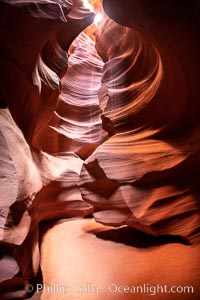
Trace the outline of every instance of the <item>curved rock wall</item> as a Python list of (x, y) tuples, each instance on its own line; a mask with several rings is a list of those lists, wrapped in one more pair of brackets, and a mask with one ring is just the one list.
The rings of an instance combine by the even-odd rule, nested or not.
[[(1, 120), (1, 131), (3, 135), (1, 141), (1, 184), (0, 188), (1, 200), (1, 238), (3, 242), (16, 246), (15, 255), (24, 277), (31, 277), (37, 273), (39, 265), (39, 223), (48, 220), (91, 214), (93, 210), (91, 206), (83, 201), (77, 183), (83, 161), (75, 154), (86, 141), (78, 139), (75, 143), (70, 136), (64, 148), (59, 146), (62, 140), (68, 139), (62, 137), (63, 118), (56, 113), (56, 107), (62, 113), (63, 105), (61, 99), (68, 89), (69, 102), (75, 98), (71, 95), (76, 92), (73, 79), (71, 86), (64, 75), (67, 71), (68, 61), (67, 52), (72, 42), (82, 30), (92, 22), (94, 14), (83, 7), (79, 1), (44, 1), (1, 1), (1, 27), (0, 31), (2, 43), (0, 60), (1, 64), (0, 81), (2, 101)], [(85, 89), (88, 97), (96, 99), (93, 106), (89, 106), (91, 99), (84, 101), (84, 94), (82, 103), (88, 123), (83, 130), (87, 132), (90, 124), (98, 130), (87, 138), (87, 143), (99, 143), (106, 135), (100, 125), (99, 110), (97, 106), (97, 86), (92, 86), (89, 78), (90, 90)], [(102, 63), (100, 58), (98, 66), (95, 62), (95, 58), (90, 62), (86, 54), (81, 66), (85, 64), (85, 68), (89, 73), (88, 77), (93, 77), (96, 84), (100, 86)], [(78, 116), (73, 112), (79, 110), (71, 102), (70, 113), (66, 118), (73, 118)], [(87, 46), (95, 53), (94, 42)], [(76, 57), (77, 46), (69, 61)], [(93, 70), (87, 67), (89, 63)], [(11, 184), (14, 188), (10, 191)], [(59, 155), (63, 158), (54, 157)]]
[(116, 226), (127, 225), (139, 228), (154, 234), (162, 234), (167, 233), (191, 236), (199, 231), (199, 190), (198, 186), (199, 168), (199, 124), (196, 113), (200, 109), (198, 100), (199, 95), (197, 77), (191, 82), (191, 78), (197, 74), (197, 67), (192, 58), (197, 58), (196, 48), (200, 47), (199, 43), (194, 47), (194, 41), (199, 39), (199, 26), (190, 18), (181, 18), (188, 13), (182, 7), (179, 17), (178, 10), (174, 14), (173, 7), (177, 8), (177, 3), (166, 3), (168, 10), (163, 11), (165, 6), (159, 6), (157, 2), (150, 6), (148, 1), (125, 1), (125, 9), (120, 9), (121, 2), (104, 1), (104, 6), (109, 14), (122, 24), (126, 24), (130, 27), (125, 27), (105, 18), (95, 33), (97, 50), (105, 62), (102, 79), (102, 84), (99, 94), (100, 103), (105, 121), (103, 125), (113, 136), (96, 149), (94, 153), (87, 159), (82, 170), (80, 184), (83, 198), (95, 207), (94, 215), (96, 220), (105, 224)]
[[(94, 14), (82, 6), (81, 1), (24, 1), (16, 0), (11, 2), (5, 0), (0, 3), (1, 8), (0, 13), (1, 19), (0, 34), (3, 42), (0, 48), (0, 83), (2, 132), (1, 163), (2, 176), (1, 195), (6, 195), (6, 202), (2, 197), (4, 214), (2, 225), (5, 229), (6, 219), (10, 220), (9, 229), (3, 237), (4, 241), (10, 243), (9, 234), (15, 227), (14, 218), (18, 218), (18, 238), (11, 242), (20, 245), (14, 252), (24, 277), (30, 277), (36, 274), (39, 266), (38, 230), (40, 222), (67, 217), (93, 215), (98, 222), (114, 226), (128, 225), (155, 235), (166, 234), (182, 235), (192, 241), (199, 236), (199, 185), (198, 180), (200, 173), (199, 104), (199, 67), (198, 54), (200, 49), (198, 17), (191, 19), (194, 14), (195, 1), (179, 9), (178, 2), (166, 1), (160, 6), (156, 0), (151, 7), (148, 1), (123, 1), (123, 11), (119, 1), (104, 0), (103, 4), (106, 11), (115, 21), (104, 15), (104, 19), (97, 27), (93, 35), (94, 25), (83, 31), (93, 20)], [(18, 164), (19, 157), (13, 152), (13, 148), (19, 149), (22, 159)], [(19, 179), (15, 171), (19, 165), (21, 174)], [(12, 183), (14, 187), (12, 193), (8, 192)], [(28, 176), (23, 182), (24, 171)], [(12, 116), (5, 110), (6, 104)], [(16, 125), (23, 131), (22, 135)], [(102, 6), (97, 4), (99, 10)]]

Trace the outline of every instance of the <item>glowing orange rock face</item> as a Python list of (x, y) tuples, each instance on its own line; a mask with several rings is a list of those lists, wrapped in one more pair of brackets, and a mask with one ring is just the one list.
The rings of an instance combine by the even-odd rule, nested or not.
[[(197, 181), (194, 177), (199, 175), (199, 122), (196, 117), (196, 112), (200, 107), (197, 102), (199, 82), (187, 80), (187, 70), (193, 76), (198, 72), (194, 63), (191, 67), (189, 53), (193, 53), (197, 58), (197, 53), (193, 46), (199, 34), (197, 27), (191, 23), (190, 18), (180, 23), (180, 19), (171, 21), (166, 19), (170, 15), (170, 11), (164, 12), (165, 19), (160, 20), (158, 9), (154, 17), (147, 15), (145, 19), (134, 13), (134, 3), (127, 2), (132, 6), (132, 10), (128, 6), (126, 12), (118, 10), (117, 5), (115, 14), (114, 2), (105, 1), (107, 12), (118, 17), (121, 23), (127, 23), (131, 28), (121, 26), (106, 18), (96, 29), (96, 49), (105, 62), (102, 78), (102, 85), (99, 91), (100, 107), (108, 125), (104, 124), (104, 128), (111, 128), (113, 136), (96, 149), (94, 153), (87, 159), (82, 170), (80, 184), (83, 198), (95, 207), (94, 217), (97, 221), (109, 225), (118, 226), (126, 224), (154, 234), (170, 233), (191, 236), (199, 230), (199, 210), (197, 206), (198, 190)], [(179, 45), (175, 44), (180, 27), (186, 29), (183, 34), (179, 35)], [(135, 19), (126, 20), (125, 13), (134, 15)], [(147, 13), (143, 6), (139, 14)], [(166, 34), (166, 22), (170, 33)], [(190, 89), (191, 98), (187, 97)]]
[[(5, 242), (15, 245), (21, 245), (15, 255), (24, 276), (30, 277), (37, 273), (39, 260), (38, 225), (40, 221), (77, 216), (84, 216), (92, 213), (93, 207), (83, 200), (77, 185), (82, 161), (75, 153), (76, 151), (82, 156), (87, 156), (91, 149), (105, 139), (106, 134), (101, 125), (100, 110), (98, 106), (98, 100), (97, 91), (100, 87), (102, 67), (102, 62), (96, 52), (93, 41), (83, 34), (74, 51), (68, 60), (67, 52), (72, 42), (94, 19), (94, 14), (84, 8), (79, 1), (41, 1), (30, 4), (21, 1), (1, 2), (1, 37), (4, 42), (1, 49), (1, 64), (0, 85), (4, 108), (6, 103), (12, 115), (11, 117), (7, 109), (2, 111), (1, 124), (1, 130), (3, 134), (1, 141), (1, 151), (2, 155), (1, 166), (2, 174), (6, 174), (1, 186), (1, 204), (3, 208), (2, 216), (1, 237)], [(78, 77), (82, 68), (83, 76), (79, 77), (78, 84), (72, 77), (67, 79), (65, 75), (69, 62), (69, 74), (73, 75), (73, 68)], [(83, 48), (82, 62), (78, 54), (82, 46)], [(13, 121), (12, 116), (22, 131), (23, 135)], [(91, 60), (86, 54), (92, 51)], [(67, 125), (67, 130), (63, 136), (63, 130)], [(11, 193), (10, 181), (14, 187)], [(26, 260), (26, 264), (22, 263), (22, 258)], [(82, 146), (87, 146), (79, 153)], [(92, 126), (92, 132), (87, 133)], [(81, 39), (86, 40), (80, 44)]]
[[(26, 1), (2, 1), (0, 10), (1, 20), (0, 33), (2, 38), (0, 84), (4, 108), (6, 103), (15, 121), (24, 134), (25, 140), (16, 126), (7, 110), (2, 112), (1, 123), (5, 137), (8, 129), (11, 138), (2, 138), (2, 170), (8, 171), (16, 189), (11, 196), (9, 183), (4, 184), (2, 196), (6, 189), (7, 200), (5, 218), (8, 214), (9, 228), (3, 238), (9, 243), (8, 237), (13, 228), (17, 229), (19, 241), (13, 236), (12, 244), (22, 244), (15, 253), (24, 276), (30, 277), (37, 273), (39, 259), (38, 236), (38, 224), (42, 221), (77, 216), (86, 216), (92, 214), (98, 222), (115, 226), (128, 225), (153, 234), (179, 234), (192, 240), (198, 235), (199, 221), (199, 212), (197, 201), (199, 194), (199, 117), (199, 76), (196, 76), (199, 66), (197, 59), (200, 48), (195, 42), (199, 36), (199, 27), (188, 18), (183, 21), (169, 18), (168, 14), (161, 18), (158, 11), (152, 16), (145, 7), (145, 0), (140, 8), (135, 1), (124, 1), (124, 10), (120, 10), (120, 2), (104, 1), (105, 8), (121, 25), (106, 17), (95, 27), (95, 38), (90, 38), (95, 25), (82, 32), (94, 20), (94, 13), (87, 9), (78, 1), (36, 1), (31, 5)], [(8, 148), (19, 146), (20, 151), (27, 157), (19, 163), (19, 158)], [(33, 169), (33, 181), (27, 176), (27, 191), (23, 194), (25, 187), (22, 183), (23, 171), (30, 175)], [(18, 195), (24, 209), (17, 225), (13, 221), (22, 207), (15, 202)], [(101, 7), (101, 3), (92, 1), (97, 12)], [(20, 181), (13, 170), (19, 168)], [(25, 265), (20, 259), (28, 254)], [(17, 194), (17, 185), (22, 193)], [(31, 249), (32, 256), (26, 250)], [(141, 17), (145, 11), (146, 18)]]

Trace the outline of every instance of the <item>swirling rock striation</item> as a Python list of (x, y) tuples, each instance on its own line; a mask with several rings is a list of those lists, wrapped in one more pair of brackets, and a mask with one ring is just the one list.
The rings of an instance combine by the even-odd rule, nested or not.
[[(72, 42), (82, 30), (92, 22), (94, 14), (83, 7), (79, 1), (44, 1), (1, 1), (1, 25), (0, 34), (3, 41), (0, 53), (1, 70), (0, 75), (0, 81), (2, 101), (1, 122), (1, 184), (1, 204), (2, 208), (1, 237), (2, 241), (15, 247), (15, 256), (21, 269), (23, 278), (33, 277), (37, 273), (39, 266), (39, 223), (48, 220), (77, 216), (81, 217), (92, 213), (92, 206), (83, 201), (77, 183), (83, 161), (73, 152), (81, 147), (83, 143), (78, 142), (78, 147), (74, 148), (67, 144), (67, 149), (59, 150), (59, 132), (51, 127), (59, 127), (62, 118), (55, 118), (55, 111), (58, 105), (58, 99), (62, 85), (61, 78), (66, 74), (68, 63), (67, 52)], [(100, 128), (98, 116), (99, 111), (92, 113), (88, 107), (88, 118), (92, 115), (94, 127)], [(54, 157), (65, 150), (65, 159)], [(93, 66), (97, 73), (101, 74), (101, 62), (99, 66)], [(101, 138), (95, 136), (93, 143), (99, 143)], [(95, 87), (89, 94), (95, 93)], [(11, 193), (10, 185), (14, 186)], [(92, 44), (93, 51), (95, 52), (94, 45)]]
[[(112, 136), (100, 146), (94, 152), (86, 161), (82, 170), (80, 184), (83, 198), (95, 207), (94, 217), (100, 223), (116, 226), (126, 225), (135, 227), (152, 234), (178, 234), (193, 239), (199, 235), (199, 189), (198, 185), (200, 144), (199, 139), (199, 122), (196, 114), (200, 107), (197, 99), (199, 94), (197, 79), (190, 80), (197, 73), (197, 67), (190, 55), (197, 57), (196, 46), (190, 40), (198, 38), (199, 34), (198, 26), (193, 24), (190, 19), (185, 19), (179, 24), (179, 20), (169, 19), (168, 14), (162, 19), (162, 8), (153, 15), (148, 16), (148, 10), (145, 10), (148, 1), (144, 1), (137, 7), (139, 11), (143, 9), (149, 19), (140, 18), (136, 11), (134, 16), (134, 4), (129, 2), (133, 9), (119, 10), (120, 4), (112, 8), (112, 15), (122, 23), (127, 23), (129, 27), (121, 26), (109, 19), (105, 19), (98, 28), (96, 32), (96, 49), (105, 62), (102, 79), (102, 85), (99, 91), (99, 98), (105, 122), (104, 126)], [(165, 32), (168, 23), (170, 38), (161, 39)], [(112, 1), (105, 1), (107, 12), (111, 11)], [(125, 15), (132, 13), (135, 19), (126, 20)], [(187, 28), (183, 34), (179, 34), (180, 28)], [(176, 40), (178, 33), (180, 43), (177, 47)]]
[(67, 73), (63, 77), (61, 81), (62, 90), (59, 96), (58, 106), (55, 113), (58, 120), (58, 125), (55, 129), (59, 134), (59, 141), (58, 139), (60, 155), (67, 156), (71, 153), (77, 152), (81, 157), (85, 153), (87, 146), (95, 147), (100, 144), (105, 140), (107, 133), (102, 129), (101, 110), (99, 106), (98, 91), (100, 87), (101, 83), (102, 70), (103, 64), (95, 49), (94, 42), (86, 33), (82, 32), (78, 37), (73, 44), (73, 51), (69, 57)]
[(117, 23), (105, 16), (95, 32), (96, 44), (91, 29), (82, 32), (93, 20), (94, 14), (83, 7), (80, 1), (44, 0), (23, 1), (19, 0), (9, 1), (3, 0), (0, 4), (0, 35), (3, 42), (0, 48), (0, 69), (1, 123), (1, 176), (2, 226), (1, 236), (4, 242), (15, 245), (15, 256), (19, 264), (23, 278), (30, 278), (37, 273), (40, 261), (39, 244), (39, 224), (44, 221), (79, 216), (83, 217), (92, 214), (98, 222), (114, 226), (128, 225), (155, 235), (170, 234), (181, 235), (193, 241), (199, 236), (199, 186), (198, 181), (200, 169), (199, 108), (199, 63), (197, 59), (200, 51), (198, 18), (192, 19), (194, 11), (183, 4), (180, 11), (177, 2), (165, 1), (160, 6), (156, 0), (151, 6), (149, 1), (123, 1), (124, 10), (120, 9), (120, 1), (103, 0), (106, 11)]

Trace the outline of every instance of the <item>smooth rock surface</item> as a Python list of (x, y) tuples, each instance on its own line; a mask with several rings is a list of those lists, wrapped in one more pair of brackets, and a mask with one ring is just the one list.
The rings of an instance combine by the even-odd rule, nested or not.
[[(156, 299), (160, 300), (169, 299), (182, 299), (186, 300), (191, 299), (198, 300), (200, 295), (199, 284), (199, 246), (187, 246), (177, 243), (155, 246), (144, 247), (141, 243), (142, 238), (130, 236), (126, 240), (135, 240), (138, 245), (134, 247), (120, 243), (120, 229), (113, 229), (118, 232), (118, 243), (112, 241), (113, 232), (107, 240), (105, 240), (95, 235), (108, 231), (114, 228), (100, 225), (91, 219), (83, 220), (78, 219), (61, 223), (48, 230), (43, 237), (41, 248), (41, 262), (44, 284), (46, 284), (46, 291), (43, 291), (41, 300), (52, 299), (67, 299), (71, 300), (86, 299), (96, 299), (100, 300), (105, 299), (111, 300), (116, 299)], [(194, 294), (171, 294), (160, 293), (154, 296), (148, 294), (112, 293), (109, 290), (109, 284), (116, 284), (119, 286), (131, 286), (144, 285), (145, 283), (151, 285), (188, 286), (193, 285), (195, 290)], [(67, 285), (71, 287), (75, 286), (76, 292), (70, 292), (62, 295), (56, 285), (64, 286)], [(88, 285), (88, 293), (78, 292), (81, 285)], [(105, 292), (95, 293), (94, 285), (102, 289), (106, 285)], [(54, 292), (48, 292), (47, 286), (54, 288)]]
[[(156, 280), (197, 285), (199, 262), (198, 248), (200, 223), (199, 196), (200, 158), (199, 88), (200, 84), (199, 70), (200, 34), (198, 1), (169, 1), (127, 0), (121, 1), (103, 0), (103, 6), (108, 15), (103, 14), (103, 20), (96, 26), (85, 28), (93, 22), (94, 13), (85, 7), (80, 0), (25, 0), (1, 0), (0, 5), (0, 36), (1, 40), (0, 55), (0, 161), (1, 242), (12, 251), (20, 269), (19, 275), (11, 280), (12, 272), (5, 272), (3, 278), (9, 277), (10, 290), (18, 284), (23, 288), (26, 281), (36, 276), (41, 264), (45, 282), (68, 279), (71, 284), (76, 279), (96, 279), (100, 286), (106, 279), (128, 284)], [(103, 225), (87, 220), (72, 221), (57, 225), (48, 231), (40, 247), (41, 229), (44, 223), (69, 218), (84, 218), (92, 215), (98, 223), (114, 227), (129, 226), (128, 235), (134, 232), (135, 228), (141, 230), (138, 240), (144, 235), (148, 240), (148, 246), (140, 247), (132, 241), (130, 247), (97, 238), (86, 230), (106, 229)], [(116, 229), (107, 235), (99, 234), (101, 238), (118, 240), (117, 231), (125, 244), (127, 231)], [(158, 243), (167, 237), (177, 243), (162, 246)], [(106, 298), (131, 299), (132, 295), (109, 295)], [(102, 9), (99, 1), (92, 1), (98, 12)], [(72, 295), (72, 299), (77, 299), (86, 295)], [(1, 266), (6, 267), (4, 258)], [(4, 254), (9, 264), (11, 260)], [(137, 280), (132, 270), (136, 270)], [(181, 295), (184, 300), (189, 295)]]

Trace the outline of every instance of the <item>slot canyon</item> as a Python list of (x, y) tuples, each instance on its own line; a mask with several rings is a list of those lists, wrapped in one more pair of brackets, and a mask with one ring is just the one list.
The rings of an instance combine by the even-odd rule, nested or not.
[(68, 300), (150, 300), (200, 300), (200, 69), (200, 0), (4, 0), (0, 0), (0, 224), (0, 299)]

